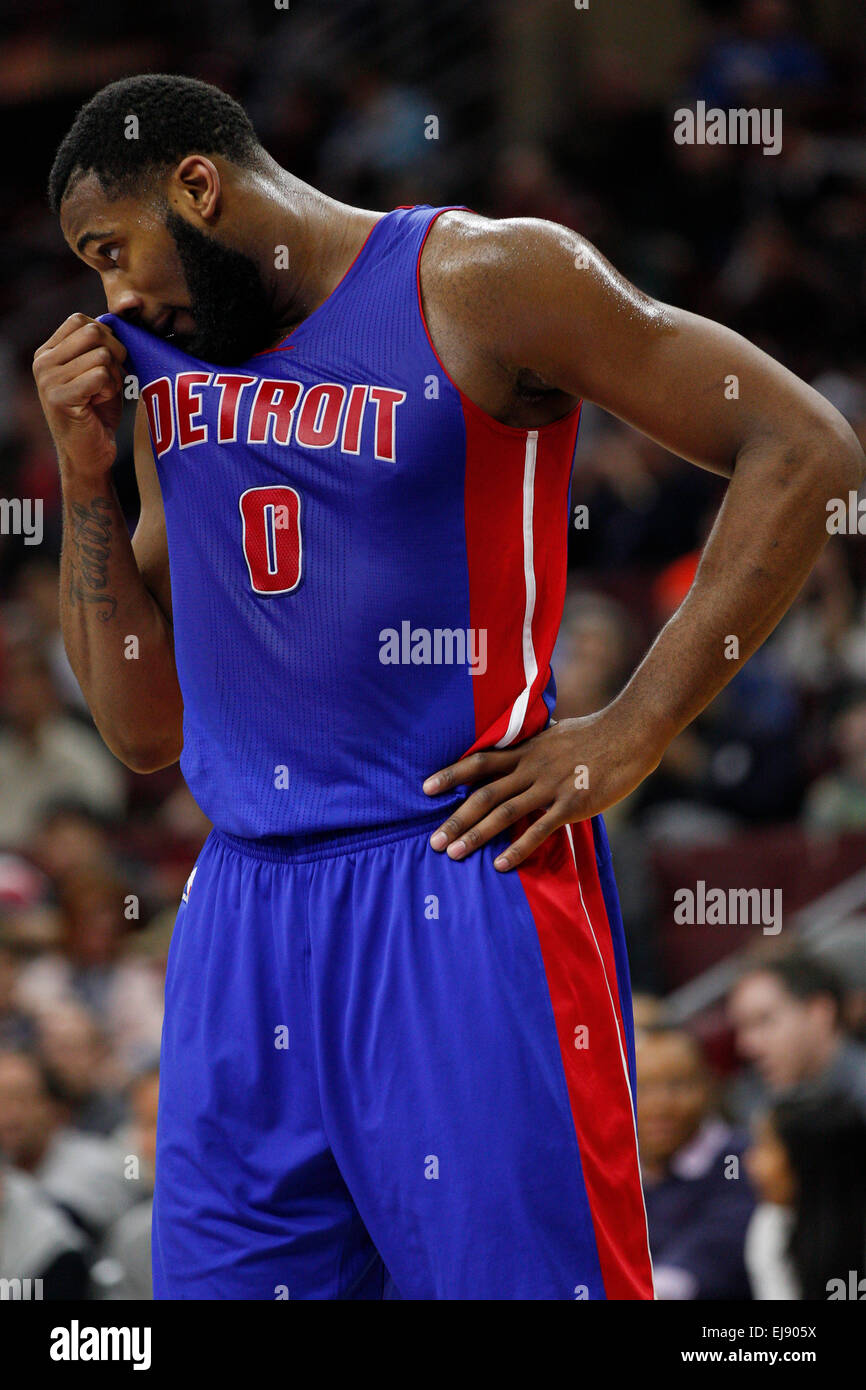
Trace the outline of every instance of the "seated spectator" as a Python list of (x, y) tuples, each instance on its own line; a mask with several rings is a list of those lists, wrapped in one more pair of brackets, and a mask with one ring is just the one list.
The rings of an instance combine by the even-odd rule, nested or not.
[(866, 632), (863, 617), (857, 613), (858, 593), (850, 574), (845, 550), (836, 543), (825, 548), (807, 579), (799, 596), (769, 641), (768, 646), (783, 670), (800, 690), (814, 697), (825, 697), (862, 676), (864, 667), (863, 651)]
[(706, 1062), (697, 1042), (686, 1032), (662, 1026), (648, 1026), (636, 1038), (638, 1135), (657, 1298), (665, 1300), (704, 1300), (749, 1298), (749, 1289), (743, 1257), (745, 1234), (754, 1205), (754, 1196), (738, 1165), (746, 1140), (730, 1129), (713, 1108), (712, 1087)]
[(632, 997), (632, 1004), (633, 1024), (636, 1036), (643, 1031), (657, 1029), (664, 1021), (664, 1005), (662, 1000), (651, 994), (636, 991)]
[(36, 829), (45, 804), (73, 794), (99, 813), (121, 815), (125, 801), (125, 777), (120, 763), (108, 752), (98, 735), (64, 713), (54, 689), (47, 664), (34, 647), (20, 641), (7, 650), (2, 712), (5, 726), (0, 734), (0, 845), (13, 849), (25, 845)]
[(44, 654), (56, 692), (66, 707), (80, 713), (89, 720), (89, 710), (66, 653), (60, 625), (60, 578), (58, 562), (47, 555), (38, 554), (25, 560), (16, 574), (13, 589), (12, 607), (20, 613), (20, 620), (28, 625), (32, 632), (32, 639)]
[(19, 996), (23, 1006), (40, 1015), (64, 1002), (76, 1002), (88, 1008), (101, 1026), (127, 1075), (139, 1068), (159, 1048), (163, 1003), (161, 981), (144, 963), (128, 959), (123, 952), (128, 925), (123, 913), (128, 895), (127, 886), (108, 869), (87, 865), (65, 876), (59, 890), (63, 932), (61, 950), (40, 956), (23, 970), (19, 981)]
[(770, 650), (761, 648), (707, 708), (667, 749), (657, 776), (642, 785), (637, 794), (642, 829), (658, 840), (668, 841), (672, 827), (678, 839), (684, 838), (680, 823), (696, 822), (703, 838), (706, 828), (727, 825), (731, 831), (740, 823), (788, 819), (801, 800), (802, 773), (795, 750), (799, 721), (798, 694), (792, 682), (779, 668)]
[(634, 633), (627, 614), (615, 601), (601, 594), (575, 590), (567, 595), (563, 621), (557, 641), (556, 683), (557, 687), (556, 715), (559, 720), (584, 716), (603, 708), (616, 695), (628, 676), (635, 646)]
[(65, 1211), (90, 1239), (96, 1239), (135, 1199), (131, 1184), (125, 1180), (122, 1148), (115, 1142), (76, 1131), (65, 1123), (62, 1103), (53, 1092), (50, 1079), (36, 1058), (25, 1052), (0, 1052), (0, 1150), (12, 1165), (34, 1179), (44, 1195)]
[(804, 807), (803, 818), (807, 826), (834, 832), (866, 830), (866, 691), (862, 689), (848, 697), (833, 721), (832, 740), (838, 760), (837, 768), (820, 778), (810, 787)]
[(848, 1096), (866, 1115), (866, 1049), (845, 1034), (841, 1023), (844, 991), (835, 974), (821, 961), (795, 953), (750, 966), (735, 985), (727, 1002), (738, 1051), (755, 1069), (735, 1083), (730, 1092), (730, 1106), (744, 1121), (773, 1101), (788, 1096), (814, 1097), (839, 1093)]
[(104, 822), (90, 807), (75, 799), (68, 798), (48, 805), (44, 810), (29, 846), (30, 857), (51, 879), (59, 881), (76, 869), (108, 863), (111, 856)]
[(156, 1152), (156, 1135), (159, 1071), (155, 1067), (141, 1074), (129, 1087), (133, 1121), (123, 1137), (124, 1148), (139, 1158), (141, 1199), (115, 1222), (106, 1234), (99, 1257), (90, 1272), (94, 1296), (110, 1300), (152, 1300), (151, 1235), (153, 1182)]
[(63, 1004), (40, 1016), (37, 1027), (36, 1052), (51, 1078), (54, 1093), (62, 1098), (70, 1122), (77, 1130), (108, 1136), (126, 1117), (127, 1109), (119, 1083), (119, 1072), (108, 1046), (106, 1037), (89, 1010), (75, 1003)]
[(748, 1228), (745, 1257), (755, 1300), (826, 1300), (834, 1297), (849, 1298), (851, 1271), (858, 1282), (862, 1276), (866, 1254), (866, 1120), (857, 1107), (844, 1097), (824, 1096), (817, 1098), (779, 1101), (756, 1122), (754, 1136), (746, 1155), (747, 1170), (760, 1198)]
[(30, 1297), (46, 1300), (77, 1300), (85, 1297), (87, 1286), (86, 1239), (69, 1218), (42, 1192), (34, 1179), (0, 1162), (0, 1280), (41, 1280), (39, 1292), (31, 1285)]

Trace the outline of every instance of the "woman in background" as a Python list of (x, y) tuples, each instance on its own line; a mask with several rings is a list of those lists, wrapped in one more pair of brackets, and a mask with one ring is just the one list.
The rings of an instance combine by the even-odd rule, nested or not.
[(780, 1100), (759, 1121), (745, 1159), (749, 1176), (760, 1198), (746, 1234), (745, 1260), (755, 1299), (821, 1300), (859, 1296), (859, 1282), (866, 1274), (866, 1120), (845, 1097)]

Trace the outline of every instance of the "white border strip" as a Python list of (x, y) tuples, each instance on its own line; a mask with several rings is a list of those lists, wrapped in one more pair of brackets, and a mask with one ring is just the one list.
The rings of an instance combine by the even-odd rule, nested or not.
[(513, 704), (506, 732), (495, 746), (505, 747), (511, 744), (521, 731), (525, 719), (531, 688), (538, 674), (537, 660), (532, 641), (532, 626), (536, 597), (536, 584), (534, 571), (533, 524), (534, 494), (538, 433), (537, 429), (527, 433), (523, 486), (523, 545), (525, 590), (526, 596), (522, 635), (522, 653), (526, 686)]

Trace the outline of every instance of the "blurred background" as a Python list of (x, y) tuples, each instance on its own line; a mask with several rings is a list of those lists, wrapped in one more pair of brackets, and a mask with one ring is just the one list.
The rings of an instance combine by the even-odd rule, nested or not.
[[(866, 19), (860, 0), (657, 0), (589, 0), (424, 0), (218, 0), (181, 7), (4, 0), (0, 89), (0, 497), (43, 499), (44, 541), (0, 534), (0, 1279), (42, 1278), (43, 1297), (148, 1298), (150, 1212), (163, 974), (176, 905), (208, 827), (175, 768), (146, 778), (126, 771), (100, 743), (64, 654), (58, 623), (59, 492), (56, 464), (31, 377), (32, 353), (71, 311), (104, 312), (99, 283), (66, 249), (43, 193), (53, 154), (80, 104), (104, 83), (132, 73), (171, 70), (216, 83), (245, 104), (265, 146), (286, 168), (333, 196), (374, 210), (412, 203), (465, 204), (486, 215), (547, 217), (580, 231), (644, 291), (734, 327), (825, 393), (866, 442)], [(861, 534), (835, 536), (777, 632), (697, 722), (673, 743), (654, 777), (607, 816), (630, 946), (637, 1024), (639, 1133), (658, 1292), (665, 1299), (866, 1297), (866, 1261), (866, 502)], [(688, 587), (724, 486), (592, 406), (584, 407), (571, 496), (585, 523), (570, 529), (570, 589), (557, 654), (558, 718), (588, 713), (611, 699)], [(782, 152), (766, 157), (757, 146), (677, 145), (673, 112), (702, 100), (709, 106), (781, 109)], [(675, 893), (709, 887), (782, 892), (782, 929), (678, 922)], [(122, 429), (117, 485), (131, 528), (137, 516), (130, 405)]]

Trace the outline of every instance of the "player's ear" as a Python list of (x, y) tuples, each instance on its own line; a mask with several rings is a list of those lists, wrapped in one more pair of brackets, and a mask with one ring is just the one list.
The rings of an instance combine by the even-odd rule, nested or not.
[(222, 193), (220, 173), (214, 162), (204, 155), (187, 155), (177, 166), (170, 179), (172, 190), (186, 208), (205, 221), (213, 221), (219, 213)]

